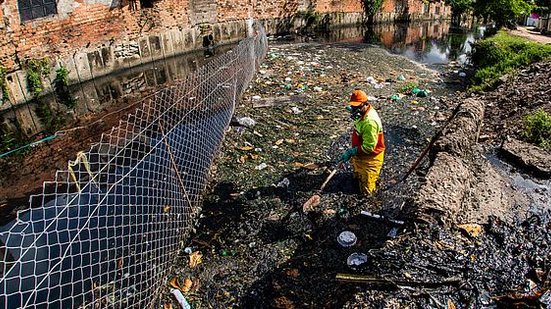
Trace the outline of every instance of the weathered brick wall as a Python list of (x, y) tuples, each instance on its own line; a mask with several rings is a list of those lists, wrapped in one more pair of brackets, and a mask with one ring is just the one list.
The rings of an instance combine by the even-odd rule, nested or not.
[(219, 21), (224, 21), (247, 18), (251, 14), (254, 18), (261, 19), (267, 19), (276, 17), (289, 17), (299, 11), (313, 11), (323, 13), (334, 13), (338, 12), (351, 13), (361, 13), (362, 9), (360, 0), (343, 0), (339, 1), (333, 0), (282, 0), (278, 1), (252, 0), (252, 4), (249, 0), (218, 0), (218, 17)]
[(0, 20), (0, 60), (3, 66), (14, 69), (14, 54), (17, 53), (19, 59), (24, 59), (62, 56), (84, 47), (91, 49), (123, 40), (138, 38), (145, 33), (153, 33), (176, 27), (189, 27), (189, 1), (167, 0), (156, 2), (154, 9), (139, 10), (139, 1), (126, 2), (113, 8), (111, 2), (89, 1), (94, 4), (87, 4), (80, 1), (70, 4), (58, 2), (58, 15), (42, 18), (31, 21), (21, 22), (17, 8), (17, 0), (6, 0), (0, 6), (0, 17), (5, 17)]
[[(354, 13), (351, 18), (335, 15), (333, 19), (340, 23), (353, 22), (362, 11), (361, 0), (153, 0), (153, 8), (141, 9), (139, 0), (57, 0), (58, 15), (21, 23), (17, 6), (17, 0), (0, 0), (0, 63), (11, 70), (19, 69), (15, 59), (42, 58), (46, 56), (50, 58), (61, 58), (78, 52), (88, 52), (130, 41), (136, 41), (140, 38), (158, 34), (162, 40), (171, 37), (166, 33), (176, 29), (189, 29), (197, 25), (208, 24), (225, 23), (246, 18), (250, 15), (256, 19), (271, 19), (291, 16), (300, 11), (314, 11), (322, 13)], [(409, 13), (424, 14), (424, 5), (422, 0), (386, 0), (381, 11), (388, 15), (375, 19), (379, 21), (391, 21), (399, 9), (409, 8)], [(450, 11), (439, 3), (430, 3), (431, 11), (443, 14)]]
[(388, 0), (384, 1), (382, 6), (381, 8), (381, 12), (384, 13), (391, 13), (395, 12), (395, 1), (393, 0)]
[(424, 2), (423, 1), (415, 0), (408, 0), (407, 2), (408, 12), (411, 14), (423, 14), (424, 4)]
[(348, 13), (357, 12), (362, 12), (362, 8), (360, 0), (342, 0), (338, 1), (334, 0), (320, 0), (316, 2), (315, 10), (323, 13), (334, 12), (344, 12)]

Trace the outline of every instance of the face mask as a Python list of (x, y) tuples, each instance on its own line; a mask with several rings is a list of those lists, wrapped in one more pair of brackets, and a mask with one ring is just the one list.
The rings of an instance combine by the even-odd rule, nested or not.
[(347, 109), (350, 112), (351, 116), (350, 114), (351, 119), (356, 120), (360, 119), (362, 115), (361, 114), (361, 106), (353, 107), (355, 106), (347, 106), (346, 110)]

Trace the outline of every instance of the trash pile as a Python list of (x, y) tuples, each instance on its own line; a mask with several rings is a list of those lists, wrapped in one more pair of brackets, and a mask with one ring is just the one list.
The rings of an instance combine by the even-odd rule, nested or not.
[[(387, 308), (416, 307), (477, 308), (518, 303), (534, 304), (550, 298), (550, 278), (549, 213), (520, 216), (514, 227), (494, 216), (488, 223), (466, 222), (448, 229), (437, 226), (419, 225), (403, 215), (424, 173), (427, 162), (403, 184), (398, 181), (413, 163), (432, 135), (445, 123), (456, 103), (445, 83), (437, 82), (439, 73), (422, 67), (403, 58), (390, 55), (380, 48), (365, 45), (341, 43), (325, 45), (309, 44), (272, 46), (253, 83), (236, 112), (212, 172), (215, 180), (205, 201), (199, 223), (170, 285), (163, 297), (165, 308), (182, 304), (180, 293), (192, 308), (217, 307), (263, 308), (336, 307), (354, 308), (361, 307)], [(381, 179), (381, 190), (377, 197), (362, 197), (353, 180), (349, 166), (338, 169), (335, 160), (348, 146), (351, 121), (344, 107), (352, 90), (357, 87), (365, 89), (383, 121), (387, 151)], [(200, 263), (191, 264), (191, 254), (200, 255)]]

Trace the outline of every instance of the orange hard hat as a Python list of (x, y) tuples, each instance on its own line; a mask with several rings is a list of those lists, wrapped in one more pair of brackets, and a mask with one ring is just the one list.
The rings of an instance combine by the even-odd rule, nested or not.
[(349, 104), (351, 106), (359, 106), (368, 101), (368, 97), (366, 93), (363, 91), (359, 89), (355, 89), (352, 93)]

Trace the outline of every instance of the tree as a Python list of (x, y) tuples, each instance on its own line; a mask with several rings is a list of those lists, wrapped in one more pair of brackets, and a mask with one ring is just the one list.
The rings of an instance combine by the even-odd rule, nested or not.
[(458, 25), (461, 20), (461, 15), (473, 9), (473, 0), (445, 0), (445, 3), (451, 7), (452, 9), (452, 24)]
[(536, 0), (535, 2), (535, 6), (534, 11), (540, 14), (541, 15), (545, 15), (551, 12), (551, 0)]
[(476, 1), (473, 6), (475, 14), (484, 18), (487, 19), (493, 20), (499, 28), (508, 25), (514, 24), (516, 19), (524, 15), (528, 15), (532, 9), (532, 5), (525, 0), (489, 0), (485, 1)]
[(375, 14), (379, 11), (383, 4), (384, 0), (362, 0), (362, 6), (365, 13), (367, 17), (367, 20), (368, 24), (373, 24)]
[(473, 0), (446, 0), (445, 3), (450, 6), (451, 6), (453, 15), (458, 14), (460, 15), (472, 9), (473, 5)]
[(450, 6), (451, 6), (452, 10), (452, 23), (459, 26), (461, 15), (466, 12), (472, 10), (473, 6), (473, 0), (445, 0), (445, 3)]

